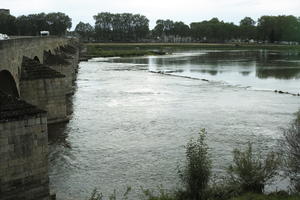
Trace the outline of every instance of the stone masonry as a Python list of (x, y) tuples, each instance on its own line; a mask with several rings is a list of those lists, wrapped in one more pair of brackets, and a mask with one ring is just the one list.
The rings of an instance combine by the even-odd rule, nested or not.
[(35, 107), (19, 99), (7, 95), (0, 91), (0, 200), (49, 200), (49, 189), (48, 166), (48, 146), (47, 123), (47, 119), (46, 112)]
[(56, 54), (55, 55), (50, 53), (45, 52), (45, 54), (44, 59), (45, 57), (44, 63), (46, 66), (56, 71), (61, 73), (61, 74), (65, 75), (66, 85), (67, 86), (66, 90), (67, 94), (72, 94), (73, 92), (73, 79), (74, 69), (72, 63), (66, 60), (62, 55)]
[(48, 112), (48, 124), (60, 122), (68, 121), (67, 112), (66, 96), (67, 90), (67, 84), (69, 84), (65, 78), (65, 75), (62, 74), (42, 64), (35, 60), (24, 57), (24, 58), (20, 83), (20, 97), (30, 103)]
[[(76, 78), (76, 73), (78, 65), (78, 40), (74, 38), (52, 37), (27, 37), (0, 41), (0, 84), (4, 87), (0, 87), (0, 200), (49, 200), (48, 155), (48, 141), (47, 124), (50, 123), (62, 122), (68, 120), (67, 111), (66, 94), (73, 94), (72, 86)], [(54, 52), (58, 55), (45, 63), (45, 52)], [(63, 59), (66, 67), (54, 65), (61, 65)]]

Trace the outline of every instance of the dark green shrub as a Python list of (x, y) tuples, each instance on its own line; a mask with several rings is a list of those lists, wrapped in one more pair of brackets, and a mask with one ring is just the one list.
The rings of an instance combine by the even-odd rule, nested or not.
[(178, 199), (175, 194), (171, 194), (166, 191), (166, 190), (161, 187), (163, 186), (159, 187), (159, 194), (154, 194), (154, 192), (148, 189), (143, 189), (142, 187), (142, 191), (144, 195), (146, 200), (176, 200)]
[(103, 200), (103, 194), (98, 192), (97, 189), (94, 189), (91, 195), (92, 196), (87, 199), (89, 200)]
[(296, 118), (287, 129), (284, 130), (284, 133), (285, 139), (282, 146), (284, 147), (285, 152), (284, 152), (286, 164), (287, 167), (286, 170), (287, 173), (290, 178), (293, 188), (296, 192), (300, 192), (300, 111), (296, 113)]
[(238, 185), (232, 184), (231, 180), (223, 179), (216, 182), (215, 182), (210, 185), (209, 192), (209, 199), (212, 200), (227, 200), (238, 196), (242, 194), (240, 187)]
[(183, 182), (185, 187), (185, 191), (181, 194), (181, 198), (196, 200), (204, 200), (208, 198), (208, 193), (207, 193), (209, 185), (209, 181), (211, 176), (211, 161), (208, 154), (208, 147), (205, 141), (206, 132), (205, 129), (202, 129), (199, 134), (199, 137), (195, 140), (191, 139), (188, 143), (186, 147), (186, 164), (182, 172), (180, 172), (180, 176)]
[(253, 144), (249, 143), (248, 148), (244, 151), (238, 150), (240, 149), (235, 149), (233, 153), (233, 164), (228, 168), (228, 172), (233, 185), (237, 185), (241, 190), (242, 192), (246, 192), (263, 193), (265, 185), (271, 183), (273, 179), (278, 173), (277, 169), (279, 168), (280, 162), (278, 154), (272, 152), (266, 155), (266, 159), (263, 159), (260, 153), (256, 154), (253, 153), (252, 145)]
[[(105, 200), (106, 198), (105, 199), (102, 193), (97, 191), (97, 189), (94, 189), (91, 195), (88, 199), (89, 200)], [(127, 187), (127, 188), (121, 199), (122, 200), (128, 200), (128, 195), (131, 191), (131, 187)], [(113, 193), (109, 195), (108, 200), (117, 200), (116, 190), (114, 189)]]

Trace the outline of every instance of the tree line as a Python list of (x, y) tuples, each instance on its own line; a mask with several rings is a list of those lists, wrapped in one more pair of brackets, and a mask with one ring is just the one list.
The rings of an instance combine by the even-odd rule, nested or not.
[(60, 12), (54, 13), (47, 13), (49, 14), (42, 13), (36, 14), (24, 15), (17, 17), (11, 15), (5, 14), (0, 14), (0, 33), (11, 35), (32, 36), (36, 36), (40, 34), (40, 31), (49, 31), (53, 35), (65, 35), (67, 30), (71, 28), (72, 25), (71, 18), (65, 14)]
[(160, 19), (156, 21), (156, 25), (151, 31), (149, 27), (149, 19), (143, 15), (127, 13), (115, 13), (103, 12), (99, 13), (93, 17), (95, 21), (94, 26), (88, 23), (80, 22), (76, 25), (75, 31), (72, 32), (68, 31), (72, 25), (71, 18), (63, 13), (58, 12), (56, 13), (44, 13), (24, 15), (17, 17), (5, 14), (0, 14), (0, 33), (4, 33), (10, 35), (39, 35), (40, 30), (49, 30), (51, 35), (63, 35), (72, 33), (80, 36), (84, 41), (107, 42), (160, 42), (226, 42), (235, 41), (239, 42), (255, 41), (268, 42), (272, 43), (285, 41), (290, 42), (300, 42), (300, 17), (290, 15), (268, 16), (262, 16), (256, 21), (249, 17), (242, 19), (238, 25), (220, 20), (216, 18), (199, 22), (193, 22), (188, 25), (181, 21), (164, 20)]
[(239, 25), (222, 21), (216, 18), (199, 22), (194, 22), (188, 25), (181, 21), (164, 20), (160, 19), (156, 21), (156, 25), (151, 31), (149, 28), (149, 21), (144, 15), (134, 15), (129, 13), (115, 14), (105, 12), (94, 16), (95, 21), (95, 26), (81, 22), (75, 27), (75, 32), (85, 39), (93, 38), (96, 41), (112, 42), (113, 41), (123, 42), (146, 41), (157, 41), (180, 42), (184, 41), (205, 42), (251, 41), (251, 40), (274, 43), (275, 42), (285, 41), (292, 42), (300, 42), (300, 17), (282, 15), (278, 16), (262, 16), (256, 21), (249, 17), (246, 17), (240, 21)]

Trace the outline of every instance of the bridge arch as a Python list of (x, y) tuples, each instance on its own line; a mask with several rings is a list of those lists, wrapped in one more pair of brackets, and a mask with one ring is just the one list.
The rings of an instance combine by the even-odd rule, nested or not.
[(19, 95), (16, 83), (13, 76), (12, 75), (8, 70), (3, 70), (1, 71), (0, 72), (0, 90), (5, 93), (16, 97), (19, 97)]

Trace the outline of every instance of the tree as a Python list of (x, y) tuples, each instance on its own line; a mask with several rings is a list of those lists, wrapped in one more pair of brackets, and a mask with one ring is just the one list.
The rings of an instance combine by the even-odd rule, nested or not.
[(284, 16), (278, 16), (277, 19), (277, 23), (279, 27), (280, 35), (280, 41), (300, 41), (300, 23), (299, 19), (294, 16), (290, 15), (291, 16), (286, 16), (282, 15)]
[(23, 16), (19, 16), (16, 20), (17, 34), (20, 35), (28, 35), (28, 36), (32, 35), (32, 25), (28, 16), (22, 15)]
[(271, 42), (280, 41), (296, 41), (300, 42), (300, 20), (294, 16), (287, 16), (283, 15), (281, 16), (262, 16), (258, 21), (258, 33), (260, 37), (260, 39), (265, 40), (267, 40)]
[(17, 31), (18, 35), (22, 35), (35, 36), (39, 35), (41, 30), (49, 30), (51, 35), (63, 35), (65, 34), (67, 29), (71, 28), (72, 22), (71, 24), (71, 19), (66, 15), (63, 13), (51, 13), (47, 14), (43, 13), (38, 13), (40, 14), (31, 14), (26, 16), (24, 15), (20, 16), (16, 19), (16, 23)]
[(229, 40), (236, 37), (237, 27), (237, 26), (232, 23), (226, 23), (222, 21), (219, 21), (218, 18), (212, 18), (211, 20), (207, 21), (197, 22), (191, 23), (191, 34), (194, 39), (203, 41), (212, 42), (225, 42), (223, 41)]
[(255, 26), (256, 22), (251, 18), (250, 17), (246, 17), (240, 21), (240, 26)]
[(79, 34), (82, 39), (85, 40), (89, 41), (91, 37), (92, 37), (94, 33), (94, 29), (93, 26), (92, 26), (88, 23), (79, 22), (76, 26), (75, 31), (75, 32)]
[(0, 33), (11, 35), (17, 34), (16, 33), (16, 27), (15, 23), (16, 19), (15, 17), (7, 14), (0, 14)]
[(49, 27), (50, 34), (55, 35), (64, 35), (66, 32), (68, 28), (69, 30), (72, 26), (71, 18), (64, 14), (65, 13), (58, 12), (56, 13), (50, 13), (46, 15), (46, 21)]
[(157, 38), (161, 38), (165, 36), (169, 37), (170, 36), (171, 36), (181, 39), (185, 37), (189, 37), (190, 35), (190, 27), (182, 22), (181, 21), (177, 22), (173, 22), (173, 21), (168, 19), (166, 20), (161, 20), (161, 19), (156, 21), (156, 25), (153, 30), (153, 36)]
[(21, 35), (35, 36), (40, 34), (40, 31), (44, 30), (48, 30), (48, 25), (46, 21), (46, 14), (44, 13), (40, 13), (38, 14), (31, 14), (27, 16), (24, 16), (24, 15), (17, 18), (16, 22), (17, 26), (18, 34)]
[(174, 25), (174, 35), (182, 37), (188, 37), (190, 34), (190, 27), (187, 25), (180, 21), (181, 22), (175, 22)]
[(146, 38), (149, 33), (149, 20), (145, 16), (137, 14), (134, 15), (130, 13), (114, 14), (106, 12), (102, 12), (94, 16), (95, 21), (95, 28), (96, 36), (97, 40), (102, 41), (138, 41), (142, 39)]
[(240, 21), (239, 32), (239, 38), (243, 39), (244, 40), (256, 39), (257, 35), (257, 30), (255, 25), (256, 23), (253, 19), (249, 17), (246, 17)]

